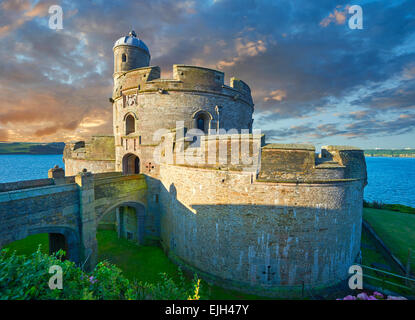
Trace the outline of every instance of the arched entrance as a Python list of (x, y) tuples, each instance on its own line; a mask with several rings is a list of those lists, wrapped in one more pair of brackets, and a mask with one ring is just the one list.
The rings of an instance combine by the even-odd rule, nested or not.
[(116, 231), (119, 238), (124, 238), (138, 244), (142, 244), (144, 239), (145, 213), (145, 206), (139, 202), (130, 201), (117, 204), (107, 209), (97, 221), (98, 228), (103, 223), (108, 224), (112, 220), (113, 227), (111, 229)]
[(140, 162), (139, 157), (133, 154), (128, 154), (124, 156), (122, 161), (123, 167), (123, 174), (136, 174), (140, 173)]
[[(80, 263), (80, 241), (79, 236), (76, 230), (63, 226), (47, 226), (43, 227), (38, 227), (30, 228), (24, 232), (16, 233), (16, 236), (9, 242), (6, 244), (2, 244), (6, 247), (11, 247), (18, 251), (18, 254), (29, 254), (36, 251), (38, 248), (39, 244), (42, 244), (42, 252), (52, 254), (61, 249), (65, 251), (64, 259), (68, 259), (76, 263)], [(19, 251), (23, 249), (23, 253)]]
[(210, 123), (212, 119), (212, 117), (208, 112), (204, 111), (200, 111), (195, 114), (194, 113), (193, 119), (194, 123), (193, 127), (198, 129), (202, 131), (204, 134), (208, 134), (209, 132), (210, 127)]

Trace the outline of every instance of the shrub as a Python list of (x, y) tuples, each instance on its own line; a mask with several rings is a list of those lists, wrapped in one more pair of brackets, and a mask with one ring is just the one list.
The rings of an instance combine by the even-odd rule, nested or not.
[[(187, 288), (181, 271), (178, 285), (164, 273), (160, 283), (155, 284), (136, 282), (132, 283), (124, 277), (121, 270), (116, 266), (106, 261), (100, 262), (91, 273), (86, 273), (69, 260), (61, 261), (65, 253), (61, 251), (53, 255), (48, 255), (41, 252), (40, 248), (30, 256), (11, 254), (8, 249), (0, 250), (0, 300), (45, 299), (95, 300), (93, 299), (108, 300), (133, 299), (186, 299), (193, 293), (192, 288)], [(49, 268), (54, 265), (62, 267), (63, 288), (53, 290), (49, 289), (49, 280), (54, 275), (49, 273)], [(196, 276), (194, 282), (198, 281)]]

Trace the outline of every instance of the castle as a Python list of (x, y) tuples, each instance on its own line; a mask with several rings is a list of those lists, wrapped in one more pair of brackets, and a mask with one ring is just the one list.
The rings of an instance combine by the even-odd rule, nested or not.
[[(79, 197), (79, 210), (84, 225), (79, 236), (89, 239), (82, 246), (96, 250), (95, 226), (114, 228), (120, 236), (142, 244), (160, 244), (174, 262), (208, 280), (225, 287), (264, 295), (289, 297), (299, 296), (306, 289), (323, 290), (347, 279), (349, 267), (359, 258), (361, 232), (363, 191), (367, 182), (364, 155), (360, 149), (344, 146), (326, 146), (318, 154), (312, 144), (265, 144), (265, 136), (252, 129), (254, 106), (249, 86), (241, 80), (232, 77), (228, 86), (224, 82), (224, 74), (217, 70), (185, 65), (174, 65), (172, 79), (160, 79), (160, 67), (150, 65), (150, 51), (133, 31), (114, 43), (114, 87), (111, 100), (113, 111), (113, 136), (95, 136), (86, 141), (68, 142), (64, 151), (65, 173), (56, 168), (50, 172), (51, 184), (76, 184), (83, 193)], [(91, 176), (90, 171), (95, 177), (92, 188), (86, 182)]]

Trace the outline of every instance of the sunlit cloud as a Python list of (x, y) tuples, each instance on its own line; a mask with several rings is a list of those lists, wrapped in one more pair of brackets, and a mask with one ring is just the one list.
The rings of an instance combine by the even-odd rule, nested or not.
[[(108, 100), (112, 92), (113, 54), (112, 50), (113, 42), (133, 28), (150, 49), (152, 58), (151, 65), (160, 65), (163, 77), (172, 78), (172, 64), (193, 64), (224, 71), (227, 84), (231, 75), (241, 79), (250, 85), (255, 104), (254, 125), (263, 127), (275, 141), (300, 141), (337, 143), (339, 138), (363, 142), (382, 141), (381, 136), (400, 135), (400, 140), (413, 141), (415, 104), (415, 46), (415, 27), (409, 12), (415, 12), (415, 2), (407, 0), (390, 4), (376, 0), (363, 5), (364, 20), (369, 22), (363, 30), (353, 31), (346, 27), (348, 14), (346, 5), (333, 6), (330, 2), (316, 2), (301, 0), (294, 7), (287, 1), (204, 1), (193, 0), (173, 1), (165, 0), (155, 1), (93, 2), (76, 0), (46, 1), (4, 0), (0, 5), (0, 123), (0, 140), (19, 141), (60, 141), (77, 140), (95, 134), (112, 134), (112, 107)], [(57, 32), (48, 28), (48, 7), (51, 3), (62, 5), (64, 13), (64, 29)]]
[(345, 6), (342, 10), (342, 6), (337, 6), (335, 10), (326, 17), (320, 22), (320, 26), (325, 27), (329, 26), (332, 23), (339, 25), (343, 25), (346, 21), (346, 17), (348, 13), (349, 6)]

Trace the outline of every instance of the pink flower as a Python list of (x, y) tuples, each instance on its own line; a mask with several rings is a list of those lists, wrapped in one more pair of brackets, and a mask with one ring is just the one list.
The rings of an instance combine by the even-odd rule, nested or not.
[(369, 300), (369, 299), (368, 295), (364, 292), (363, 292), (359, 294), (358, 293), (357, 298), (360, 300)]
[(349, 295), (343, 298), (345, 299), (342, 300), (356, 300), (356, 297), (354, 296)]
[(367, 300), (378, 300), (375, 296), (371, 295), (370, 295)]
[(92, 276), (90, 276), (89, 279), (90, 283), (94, 284), (95, 283), (98, 281), (99, 280), (97, 280)]
[(376, 291), (372, 294), (378, 299), (384, 299), (384, 295), (381, 293)]

